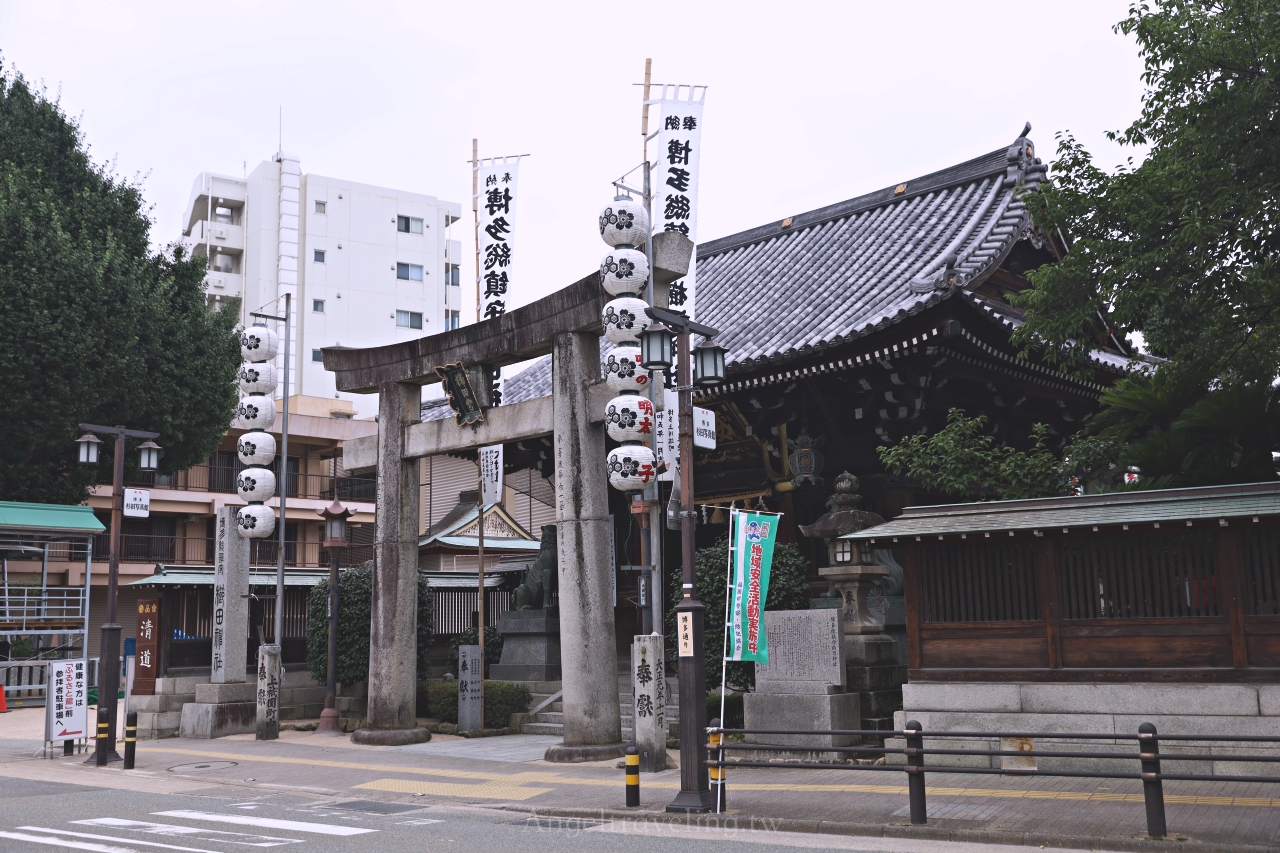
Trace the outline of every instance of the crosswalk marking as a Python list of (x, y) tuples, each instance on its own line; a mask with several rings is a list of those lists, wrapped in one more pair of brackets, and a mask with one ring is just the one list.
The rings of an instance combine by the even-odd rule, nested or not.
[(173, 810), (152, 813), (156, 816), (172, 817), (268, 828), (300, 831), (328, 835), (347, 836), (378, 832), (374, 829), (285, 820), (239, 815), (234, 815), (185, 810)]
[(303, 839), (295, 839), (206, 828), (131, 820), (118, 818), (99, 818), (70, 821), (74, 824), (119, 828), (134, 832), (165, 836), (173, 836), (245, 846), (264, 847), (271, 847), (294, 843), (301, 843)]
[(219, 853), (217, 851), (138, 840), (121, 838), (116, 836), (101, 835), (89, 833), (83, 833), (43, 827), (29, 826), (20, 826), (16, 829), (91, 839), (124, 842), (131, 844), (162, 848), (193, 853)]
[(87, 842), (78, 842), (63, 838), (28, 834), (16, 832), (0, 831), (0, 838), (68, 848), (89, 851), (96, 853), (140, 853), (136, 849), (124, 847)]

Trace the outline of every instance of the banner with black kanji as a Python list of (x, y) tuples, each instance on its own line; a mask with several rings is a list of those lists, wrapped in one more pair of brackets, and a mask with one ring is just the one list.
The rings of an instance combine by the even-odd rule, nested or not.
[[(705, 87), (673, 87), (664, 87), (663, 98), (649, 102), (661, 105), (661, 120), (655, 155), (656, 167), (653, 188), (653, 232), (676, 231), (689, 237), (696, 245), (698, 182)], [(687, 276), (671, 284), (669, 305), (672, 309), (686, 312), (691, 319), (695, 314), (696, 252)]]
[(480, 294), (481, 309), (479, 319), (483, 321), (501, 316), (508, 309), (511, 283), (513, 279), (513, 244), (518, 182), (519, 157), (504, 160), (481, 161), (478, 167), (478, 219), (477, 238), (479, 267), (477, 271)]

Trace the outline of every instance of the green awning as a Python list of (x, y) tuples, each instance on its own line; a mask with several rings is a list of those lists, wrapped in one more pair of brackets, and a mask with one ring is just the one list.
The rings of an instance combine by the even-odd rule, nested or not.
[(23, 531), (43, 533), (62, 532), (80, 535), (90, 535), (103, 532), (107, 529), (95, 516), (92, 508), (85, 506), (76, 506), (0, 501), (0, 531), (9, 533)]

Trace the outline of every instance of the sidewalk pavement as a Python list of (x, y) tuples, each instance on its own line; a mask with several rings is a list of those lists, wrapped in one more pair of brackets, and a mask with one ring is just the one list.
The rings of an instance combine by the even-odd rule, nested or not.
[[(257, 742), (249, 734), (210, 741), (173, 738), (139, 743), (136, 772), (83, 767), (82, 759), (33, 759), (4, 748), (0, 776), (52, 778), (84, 784), (173, 790), (223, 785), (409, 802), (467, 804), (568, 817), (690, 823), (694, 825), (940, 839), (1114, 850), (1168, 849), (1169, 842), (1146, 841), (1142, 787), (1138, 781), (976, 776), (936, 773), (927, 776), (929, 819), (927, 827), (910, 827), (905, 775), (897, 772), (841, 769), (742, 769), (729, 771), (728, 814), (687, 818), (665, 814), (665, 807), (679, 789), (679, 770), (641, 775), (641, 808), (624, 809), (624, 778), (615, 761), (570, 765), (549, 764), (540, 757), (554, 737), (525, 735), (472, 739), (437, 734), (430, 743), (398, 747), (360, 746), (343, 739), (287, 731), (275, 742)], [(1164, 785), (1169, 839), (1199, 853), (1280, 849), (1280, 784), (1168, 782)]]

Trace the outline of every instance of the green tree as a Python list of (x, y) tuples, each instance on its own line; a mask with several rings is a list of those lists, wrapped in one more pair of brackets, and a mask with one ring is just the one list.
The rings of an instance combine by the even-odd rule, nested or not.
[(1059, 134), (1058, 159), (1052, 164), (1051, 181), (1026, 197), (1033, 219), (1047, 228), (1056, 226), (1072, 243), (1064, 258), (1028, 274), (1034, 287), (1012, 300), (1026, 311), (1027, 323), (1014, 334), (1023, 344), (1046, 342), (1059, 349), (1059, 357), (1076, 360), (1113, 333), (1141, 332), (1152, 354), (1172, 361), (1160, 371), (1186, 372), (1198, 383), (1270, 383), (1280, 372), (1280, 227), (1276, 226), (1280, 193), (1280, 0), (1156, 0), (1133, 3), (1117, 31), (1135, 37), (1145, 65), (1143, 106), (1139, 119), (1110, 138), (1132, 148), (1149, 147), (1146, 158), (1110, 173), (1098, 168), (1087, 150), (1069, 133)]
[[(336, 678), (339, 683), (346, 684), (367, 680), (370, 660), (370, 635), (372, 619), (373, 561), (366, 561), (362, 566), (339, 571)], [(323, 684), (327, 679), (328, 639), (327, 601), (329, 594), (329, 583), (326, 577), (315, 585), (308, 596), (307, 642), (307, 666), (314, 680)], [(428, 650), (432, 637), (433, 602), (427, 578), (420, 574), (418, 578), (417, 647), (417, 674), (420, 679), (428, 675)]]
[[(234, 333), (236, 311), (212, 312), (206, 308), (203, 259), (191, 259), (177, 245), (158, 253), (149, 246), (150, 222), (139, 184), (118, 179), (110, 169), (93, 163), (79, 127), (52, 101), (0, 61), (0, 329), (0, 390), (10, 415), (0, 447), (0, 499), (79, 504), (100, 475), (110, 478), (111, 444), (97, 472), (74, 463), (79, 421), (159, 431), (163, 471), (177, 470), (202, 461), (217, 447), (231, 420), (236, 402), (235, 375), (240, 359)], [(132, 451), (125, 462), (130, 469), (137, 463)]]
[(994, 438), (986, 433), (988, 419), (984, 416), (968, 418), (961, 409), (953, 408), (949, 410), (946, 428), (930, 436), (920, 435), (908, 436), (892, 447), (876, 449), (882, 461), (890, 472), (907, 476), (921, 487), (966, 500), (1006, 500), (1052, 496), (1067, 493), (1067, 487), (1057, 457), (1044, 445), (1049, 433), (1044, 425), (1036, 424), (1032, 429), (1033, 447), (1027, 452), (996, 444)]
[[(695, 553), (695, 596), (705, 607), (705, 660), (708, 689), (717, 689), (725, 638), (725, 617), (729, 549), (727, 536), (712, 546), (700, 549)], [(796, 546), (788, 543), (777, 543), (774, 550), (765, 610), (794, 610), (809, 609), (810, 590), (806, 579), (809, 563)], [(727, 680), (730, 685), (741, 687), (755, 687), (754, 662), (728, 663)], [(683, 580), (680, 571), (668, 572), (669, 601), (678, 603), (683, 596)], [(676, 619), (674, 609), (669, 609), (666, 616), (668, 659), (676, 648)]]

